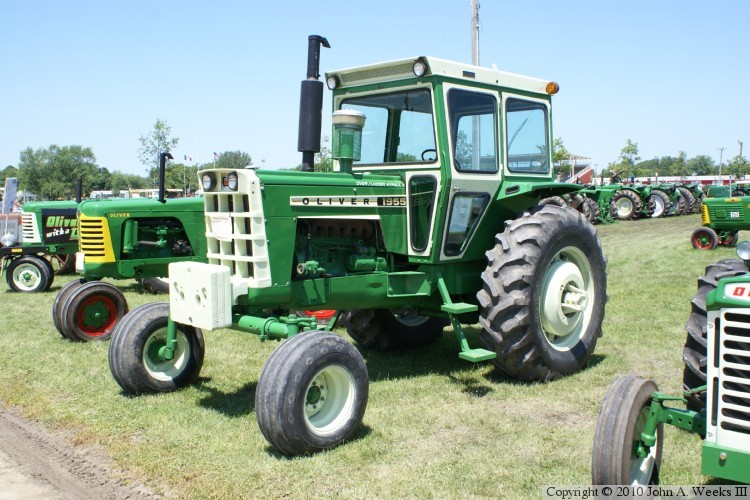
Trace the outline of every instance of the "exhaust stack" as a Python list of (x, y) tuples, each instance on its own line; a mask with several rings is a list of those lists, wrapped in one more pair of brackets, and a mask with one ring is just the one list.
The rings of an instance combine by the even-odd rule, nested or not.
[(172, 153), (167, 152), (160, 153), (159, 172), (158, 201), (162, 203), (166, 203), (165, 194), (165, 181), (166, 159), (173, 159)]
[(314, 171), (314, 155), (320, 151), (320, 141), (322, 117), (323, 83), (319, 79), (320, 47), (331, 48), (326, 38), (316, 35), (310, 35), (308, 42), (307, 79), (301, 82), (298, 139), (298, 151), (302, 153), (302, 171)]

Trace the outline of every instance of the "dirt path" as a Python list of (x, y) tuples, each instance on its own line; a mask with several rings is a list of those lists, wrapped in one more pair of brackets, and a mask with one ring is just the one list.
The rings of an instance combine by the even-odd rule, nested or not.
[(15, 412), (0, 407), (0, 500), (31, 499), (83, 499), (96, 498), (119, 499), (153, 499), (160, 498), (143, 485), (133, 481), (128, 474), (117, 469), (102, 452), (75, 446), (61, 434), (56, 434), (43, 429), (40, 425), (21, 418)]

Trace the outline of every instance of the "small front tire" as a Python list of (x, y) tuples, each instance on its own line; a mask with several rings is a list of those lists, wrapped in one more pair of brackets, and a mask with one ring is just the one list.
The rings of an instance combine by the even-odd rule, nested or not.
[(691, 236), (691, 243), (694, 249), (707, 250), (714, 250), (718, 244), (718, 236), (714, 230), (709, 227), (701, 227), (694, 231)]
[(369, 379), (366, 366), (361, 355), (350, 342), (334, 334), (321, 331), (312, 331), (297, 335), (283, 342), (266, 362), (259, 378), (255, 399), (256, 416), (260, 430), (271, 445), (287, 456), (310, 454), (337, 446), (352, 436), (362, 421), (367, 405)]
[(62, 328), (72, 340), (87, 342), (87, 341), (106, 340), (110, 338), (116, 325), (128, 311), (127, 301), (121, 291), (113, 285), (100, 281), (92, 281), (71, 289), (62, 306), (60, 318)]
[(126, 393), (133, 395), (174, 391), (191, 383), (196, 379), (202, 367), (205, 349), (204, 339), (201, 330), (192, 326), (177, 324), (175, 353), (172, 359), (163, 359), (162, 349), (166, 344), (169, 304), (165, 303), (149, 303), (132, 310), (115, 328), (109, 350), (109, 362), (112, 375)]
[(17, 292), (24, 293), (33, 293), (47, 290), (51, 286), (53, 279), (53, 275), (51, 271), (51, 266), (43, 258), (31, 255), (27, 255), (12, 260), (6, 270), (6, 280), (11, 289)]
[(616, 380), (610, 387), (602, 404), (595, 429), (592, 458), (592, 485), (643, 485), (658, 484), (663, 440), (663, 423), (657, 424), (655, 445), (648, 447), (641, 441), (641, 434), (645, 428), (653, 393), (659, 390), (653, 381), (630, 375)]

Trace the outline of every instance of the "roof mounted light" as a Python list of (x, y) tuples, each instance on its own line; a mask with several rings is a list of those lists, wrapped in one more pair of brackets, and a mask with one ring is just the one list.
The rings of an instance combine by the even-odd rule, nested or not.
[(547, 94), (552, 95), (556, 94), (559, 90), (559, 84), (555, 82), (548, 82), (546, 85), (545, 90)]
[(334, 75), (332, 75), (327, 77), (326, 84), (327, 82), (327, 87), (331, 90), (335, 90), (337, 87), (339, 83), (338, 78)]
[(427, 65), (424, 60), (420, 58), (415, 61), (412, 67), (413, 73), (418, 77), (422, 77), (427, 71)]
[(211, 173), (204, 173), (201, 178), (203, 191), (205, 192), (210, 191), (214, 188), (216, 184), (216, 180), (215, 176)]

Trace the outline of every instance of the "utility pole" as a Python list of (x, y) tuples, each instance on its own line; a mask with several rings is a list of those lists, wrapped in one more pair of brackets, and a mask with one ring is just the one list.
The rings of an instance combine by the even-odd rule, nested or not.
[[(471, 20), (471, 38), (472, 64), (479, 67), (479, 0), (470, 0)], [(481, 144), (480, 139), (480, 128), (479, 116), (472, 117), (472, 166), (479, 169)]]
[(719, 177), (720, 185), (723, 185), (722, 173), (723, 159), (723, 151), (727, 148), (723, 147), (719, 147), (718, 150), (720, 150), (720, 158), (719, 173)]

